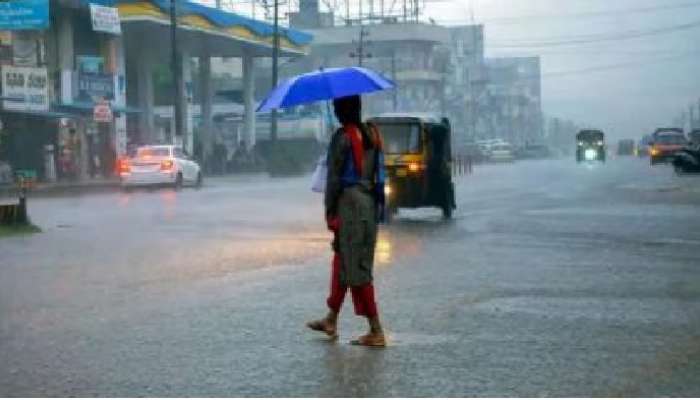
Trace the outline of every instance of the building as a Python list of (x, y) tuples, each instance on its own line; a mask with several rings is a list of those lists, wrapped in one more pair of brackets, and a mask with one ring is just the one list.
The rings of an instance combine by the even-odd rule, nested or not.
[(450, 58), (449, 63), (449, 69), (445, 85), (446, 113), (451, 119), (454, 132), (455, 144), (458, 146), (464, 142), (473, 140), (477, 135), (477, 130), (483, 115), (478, 108), (478, 100), (484, 96), (486, 85), (486, 70), (484, 62), (484, 38), (482, 25), (469, 25), (465, 26), (449, 26), (450, 42), (446, 47)]
[(394, 90), (367, 96), (365, 109), (367, 114), (375, 114), (388, 111), (418, 111), (440, 113), (444, 112), (444, 88), (446, 75), (448, 71), (448, 58), (446, 53), (441, 51), (441, 45), (449, 41), (449, 32), (446, 28), (434, 25), (413, 23), (384, 23), (380, 24), (345, 26), (309, 30), (317, 39), (312, 47), (310, 56), (293, 66), (307, 71), (323, 67), (330, 67), (354, 65), (362, 65), (379, 72), (395, 81), (398, 87)]
[(541, 93), (541, 69), (539, 57), (507, 57), (486, 59), (486, 92), (478, 105), (480, 112), (484, 117), (480, 127), (479, 138), (502, 138), (517, 146), (522, 146), (542, 140), (543, 135), (542, 122)]
[(401, 23), (398, 19), (389, 17), (366, 24), (332, 25), (333, 16), (319, 17), (318, 4), (316, 0), (300, 1), (300, 11), (291, 18), (292, 26), (303, 28), (314, 36), (315, 40), (311, 47), (309, 56), (288, 63), (281, 68), (283, 74), (288, 76), (324, 67), (333, 67), (355, 65), (362, 65), (378, 71), (397, 82), (397, 90), (374, 94), (367, 97), (365, 108), (366, 114), (370, 114), (393, 110), (441, 112), (444, 79), (447, 68), (447, 57), (435, 56), (439, 46), (449, 42), (449, 31), (444, 27), (430, 24), (416, 23)]
[(356, 19), (346, 18), (340, 25), (334, 25), (333, 13), (319, 13), (318, 0), (301, 0), (298, 14), (294, 12), (289, 20), (293, 27), (305, 29), (315, 37), (309, 56), (283, 64), (281, 68), (282, 74), (289, 76), (323, 67), (362, 65), (377, 71), (396, 82), (398, 89), (366, 96), (363, 105), (366, 116), (392, 111), (411, 112), (416, 111), (433, 113), (449, 117), (452, 123), (455, 141), (459, 143), (473, 137), (478, 117), (475, 106), (479, 91), (484, 91), (484, 57), (483, 26), (475, 25), (446, 27), (432, 23), (421, 23), (416, 15), (388, 15), (384, 11), (372, 12)]
[[(255, 126), (256, 58), (270, 58), (272, 51), (274, 30), (271, 24), (193, 2), (185, 1), (178, 4), (178, 67), (183, 78), (180, 84), (178, 101), (182, 120), (156, 126), (155, 106), (177, 106), (173, 102), (175, 96), (167, 94), (166, 88), (174, 89), (171, 78), (169, 83), (158, 82), (170, 73), (171, 49), (162, 43), (170, 43), (170, 20), (168, 4), (155, 0), (124, 0), (117, 3), (124, 31), (126, 58), (135, 62), (127, 62), (127, 75), (129, 79), (128, 103), (141, 109), (140, 118), (128, 128), (136, 143), (160, 141), (181, 143), (186, 150), (204, 160), (213, 152), (213, 109), (214, 99), (219, 88), (214, 86), (212, 78), (212, 60), (239, 59), (242, 87), (240, 92), (243, 108), (244, 137), (247, 147), (255, 144)], [(306, 54), (312, 35), (280, 26), (280, 56), (285, 57), (297, 57)], [(199, 102), (201, 112), (200, 125), (196, 126), (190, 110), (195, 101)], [(178, 123), (184, 128), (179, 133), (170, 126), (177, 127)], [(195, 86), (199, 90), (195, 99)], [(156, 98), (158, 93), (167, 95)], [(160, 84), (160, 90), (155, 89)]]
[(124, 62), (121, 37), (118, 33), (119, 25), (106, 23), (93, 26), (88, 2), (55, 0), (11, 0), (0, 11), (1, 30), (5, 49), (2, 61), (2, 104), (0, 111), (5, 139), (0, 154), (17, 170), (34, 170), (42, 180), (81, 179), (90, 176), (105, 176), (111, 174), (118, 151), (116, 138), (125, 134), (126, 118), (130, 111), (125, 104)]

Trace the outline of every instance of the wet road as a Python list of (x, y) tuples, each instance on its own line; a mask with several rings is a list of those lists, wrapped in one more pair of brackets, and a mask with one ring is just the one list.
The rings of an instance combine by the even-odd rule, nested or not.
[(643, 160), (625, 159), (594, 167), (577, 166), (568, 160), (477, 167), (473, 176), (458, 179), (458, 208), (454, 222), (443, 222), (437, 209), (402, 212), (395, 224), (381, 232), (377, 250), (376, 282), (382, 315), (393, 342), (386, 350), (356, 348), (346, 343), (365, 329), (364, 322), (353, 316), (349, 300), (342, 317), (340, 342), (330, 344), (302, 327), (306, 320), (323, 315), (328, 275), (329, 239), (321, 220), (321, 197), (308, 191), (308, 178), (277, 180), (260, 177), (211, 180), (203, 190), (160, 190), (32, 200), (32, 219), (46, 231), (36, 236), (0, 240), (0, 396), (247, 396), (700, 396), (700, 221), (700, 178), (676, 178), (665, 166), (652, 169)]

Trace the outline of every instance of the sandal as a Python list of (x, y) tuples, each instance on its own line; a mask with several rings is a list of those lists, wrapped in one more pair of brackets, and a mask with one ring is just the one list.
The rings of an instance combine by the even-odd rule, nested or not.
[(361, 336), (357, 339), (351, 341), (350, 344), (354, 345), (372, 347), (386, 347), (387, 343), (384, 333), (380, 334), (369, 334)]
[(330, 327), (328, 323), (324, 320), (317, 320), (313, 321), (307, 323), (306, 326), (312, 330), (322, 332), (328, 336), (332, 338), (336, 338), (337, 336), (336, 327)]

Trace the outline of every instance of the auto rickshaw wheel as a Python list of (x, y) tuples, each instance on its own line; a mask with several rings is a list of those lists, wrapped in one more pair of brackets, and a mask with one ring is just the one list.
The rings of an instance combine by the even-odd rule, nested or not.
[(444, 219), (452, 219), (453, 211), (456, 207), (456, 202), (454, 188), (453, 183), (450, 182), (446, 190), (445, 202), (443, 202), (442, 211)]
[(453, 211), (453, 207), (451, 204), (447, 204), (442, 207), (443, 218), (446, 219), (451, 219), (452, 217)]

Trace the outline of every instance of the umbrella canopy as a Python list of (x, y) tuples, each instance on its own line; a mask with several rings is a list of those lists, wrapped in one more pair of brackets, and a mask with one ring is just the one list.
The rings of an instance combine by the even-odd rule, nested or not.
[(392, 81), (371, 70), (360, 67), (348, 67), (344, 68), (327, 68), (293, 77), (274, 88), (261, 103), (257, 110), (259, 112), (265, 112), (273, 109), (286, 108), (309, 103), (389, 89), (395, 87)]

